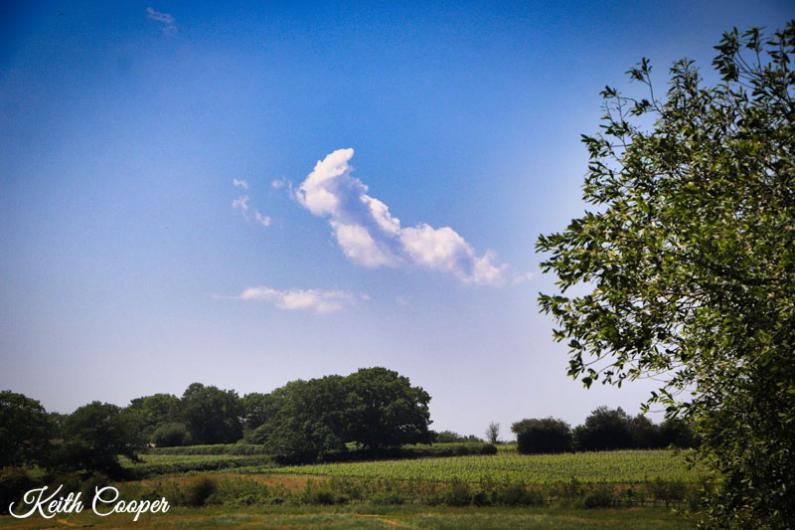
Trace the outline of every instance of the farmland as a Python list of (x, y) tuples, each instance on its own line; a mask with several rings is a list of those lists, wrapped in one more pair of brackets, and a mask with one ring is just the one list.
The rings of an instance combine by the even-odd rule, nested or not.
[(303, 474), (336, 477), (383, 478), (407, 480), (449, 481), (455, 479), (478, 482), (485, 478), (500, 480), (517, 480), (530, 484), (545, 484), (574, 478), (583, 483), (637, 483), (659, 478), (663, 480), (694, 481), (698, 478), (697, 471), (689, 468), (684, 454), (665, 450), (637, 450), (549, 455), (521, 455), (507, 449), (493, 456), (468, 456), (406, 460), (394, 460), (281, 467), (273, 469), (271, 473)]

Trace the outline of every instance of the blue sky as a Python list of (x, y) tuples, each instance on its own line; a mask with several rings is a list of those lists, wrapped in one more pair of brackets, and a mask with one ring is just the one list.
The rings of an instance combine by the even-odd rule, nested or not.
[(652, 60), (661, 89), (670, 62), (685, 55), (707, 68), (721, 32), (733, 26), (781, 27), (794, 11), (786, 2), (720, 3), (679, 2), (473, 3), (396, 2), (211, 4), (160, 2), (3, 2), (0, 14), (0, 387), (26, 393), (54, 410), (68, 411), (94, 398), (124, 405), (129, 399), (154, 392), (181, 393), (193, 380), (245, 392), (270, 390), (292, 380), (380, 365), (400, 371), (431, 392), (434, 427), (481, 434), (491, 419), (507, 425), (523, 417), (554, 415), (576, 423), (600, 403), (636, 411), (652, 386), (638, 383), (621, 390), (585, 389), (565, 376), (566, 348), (551, 341), (552, 320), (537, 313), (536, 292), (550, 289), (553, 280), (539, 274), (533, 247), (537, 234), (561, 228), (583, 209), (579, 192), (587, 159), (578, 135), (596, 131), (600, 112), (598, 92), (606, 83), (636, 91), (623, 73), (644, 55)]

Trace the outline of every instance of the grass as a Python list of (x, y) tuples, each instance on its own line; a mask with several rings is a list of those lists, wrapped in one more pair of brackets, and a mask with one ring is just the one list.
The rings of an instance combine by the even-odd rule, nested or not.
[(521, 455), (505, 449), (494, 456), (470, 456), (435, 458), (426, 458), (419, 460), (393, 460), (280, 467), (263, 471), (275, 473), (300, 474), (335, 477), (378, 478), (402, 480), (448, 481), (458, 479), (474, 483), (485, 479), (506, 480), (520, 480), (529, 484), (546, 484), (574, 479), (584, 483), (640, 483), (655, 479), (695, 482), (698, 478), (698, 471), (688, 467), (684, 453), (665, 450), (638, 450), (550, 455)]
[(140, 455), (142, 461), (137, 463), (123, 457), (120, 458), (122, 465), (131, 470), (139, 477), (143, 477), (163, 474), (196, 471), (221, 470), (249, 466), (266, 465), (271, 462), (271, 458), (266, 455), (205, 454), (188, 455), (156, 454), (144, 454)]
[(679, 530), (695, 528), (691, 522), (664, 509), (600, 509), (590, 510), (554, 508), (459, 508), (416, 506), (390, 506), (382, 507), (360, 505), (341, 507), (293, 506), (272, 506), (261, 508), (238, 508), (210, 507), (198, 509), (173, 508), (167, 514), (145, 515), (134, 525), (127, 514), (100, 518), (87, 511), (77, 515), (58, 517), (52, 520), (44, 520), (40, 517), (22, 520), (0, 517), (0, 527), (18, 530), (88, 526), (95, 528), (124, 528), (133, 526), (143, 529), (225, 528), (274, 529), (439, 529), (548, 529), (571, 530), (584, 528), (643, 529), (664, 529)]

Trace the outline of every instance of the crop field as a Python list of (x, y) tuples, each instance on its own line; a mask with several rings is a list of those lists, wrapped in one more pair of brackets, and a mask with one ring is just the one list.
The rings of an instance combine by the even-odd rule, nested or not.
[(507, 450), (492, 456), (471, 456), (322, 464), (273, 468), (268, 472), (290, 474), (305, 474), (318, 476), (395, 479), (400, 480), (449, 481), (457, 479), (474, 483), (485, 479), (522, 481), (528, 484), (546, 484), (558, 481), (567, 481), (574, 478), (583, 483), (639, 483), (656, 479), (695, 482), (699, 475), (698, 470), (690, 468), (686, 460), (686, 453), (666, 450), (630, 450), (626, 451), (598, 452), (554, 455), (522, 455)]

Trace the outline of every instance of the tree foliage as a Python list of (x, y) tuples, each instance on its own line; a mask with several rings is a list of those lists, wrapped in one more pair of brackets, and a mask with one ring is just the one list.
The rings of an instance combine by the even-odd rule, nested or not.
[(54, 431), (54, 425), (44, 408), (39, 402), (20, 394), (9, 391), (1, 391), (0, 396), (0, 468), (7, 466), (21, 466), (31, 464), (38, 464), (47, 461), (50, 449), (50, 440)]
[[(795, 242), (794, 75), (790, 65), (795, 51), (795, 23), (767, 39), (759, 29), (724, 33), (713, 64), (719, 81), (706, 84), (692, 61), (682, 60), (672, 65), (667, 93), (661, 99), (654, 94), (650, 62), (644, 59), (627, 73), (647, 88), (645, 97), (632, 98), (608, 86), (602, 93), (605, 111), (599, 135), (582, 137), (591, 158), (582, 191), (591, 208), (562, 232), (538, 237), (537, 250), (548, 253), (541, 269), (556, 273), (559, 292), (539, 295), (540, 307), (557, 320), (556, 339), (568, 341), (570, 355), (569, 374), (588, 386), (597, 381), (620, 386), (624, 381), (650, 376), (664, 379), (650, 401), (665, 404), (669, 414), (691, 417), (697, 426), (703, 456), (722, 476), (710, 506), (711, 522), (720, 527), (783, 527), (795, 518)], [(583, 285), (587, 294), (569, 295), (568, 289)]]
[(242, 438), (242, 425), (240, 419), (242, 411), (237, 393), (232, 390), (222, 390), (214, 386), (206, 386), (200, 383), (192, 383), (183, 394), (180, 406), (180, 415), (190, 433), (193, 443), (201, 444), (232, 443)]
[(345, 395), (345, 408), (346, 438), (369, 450), (412, 443), (427, 443), (431, 441), (429, 430), (430, 416), (428, 407), (430, 395), (420, 387), (413, 387), (408, 378), (386, 368), (376, 367), (358, 370), (344, 379)]
[(556, 453), (572, 451), (572, 433), (569, 423), (550, 417), (541, 419), (525, 419), (513, 424), (511, 429), (517, 436), (517, 448), (519, 452), (524, 454), (543, 453)]
[(96, 401), (79, 408), (66, 418), (63, 428), (63, 440), (55, 452), (55, 466), (67, 469), (97, 471), (113, 476), (118, 476), (123, 473), (117, 457), (121, 455), (137, 461), (137, 453), (144, 443), (135, 416), (114, 405)]

